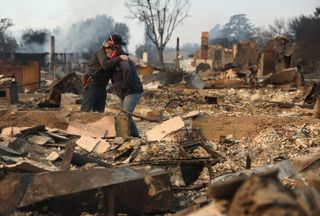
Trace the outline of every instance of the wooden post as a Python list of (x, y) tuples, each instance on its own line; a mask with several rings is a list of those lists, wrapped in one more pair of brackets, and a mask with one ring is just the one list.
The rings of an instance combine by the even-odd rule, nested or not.
[(179, 54), (180, 56), (179, 41), (179, 37), (177, 37), (176, 52), (176, 70), (180, 70), (180, 57)]
[(52, 75), (52, 79), (55, 80), (55, 37), (53, 36), (51, 36), (51, 49), (50, 64), (50, 71)]

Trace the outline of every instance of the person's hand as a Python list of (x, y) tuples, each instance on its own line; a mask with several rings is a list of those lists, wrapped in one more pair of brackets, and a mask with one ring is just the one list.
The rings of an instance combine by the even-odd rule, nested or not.
[(127, 61), (129, 60), (129, 57), (126, 55), (121, 55), (119, 56), (122, 60)]

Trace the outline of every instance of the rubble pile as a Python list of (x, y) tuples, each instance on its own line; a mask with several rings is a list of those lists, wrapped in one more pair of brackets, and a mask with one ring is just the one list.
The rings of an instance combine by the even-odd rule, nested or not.
[[(141, 138), (130, 137), (122, 127), (127, 128), (128, 121), (120, 115), (128, 116), (117, 109), (119, 101), (109, 93), (106, 113), (81, 113), (76, 100), (67, 93), (61, 93), (60, 108), (29, 108), (30, 101), (37, 101), (38, 96), (29, 99), (24, 94), (19, 103), (0, 110), (0, 214), (33, 214), (88, 215), (101, 214), (168, 215), (173, 214), (182, 215), (261, 215), (276, 212), (292, 215), (315, 215), (318, 210), (319, 184), (317, 172), (320, 159), (319, 120), (313, 117), (313, 110), (304, 104), (309, 90), (302, 88), (285, 91), (273, 87), (244, 89), (187, 89), (183, 83), (145, 91), (143, 99), (136, 109), (134, 117), (140, 130)], [(62, 207), (65, 202), (71, 203), (68, 208)]]

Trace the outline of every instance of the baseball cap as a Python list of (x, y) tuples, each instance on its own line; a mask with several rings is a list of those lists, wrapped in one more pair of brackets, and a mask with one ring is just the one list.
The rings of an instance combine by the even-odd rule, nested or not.
[(124, 46), (128, 44), (124, 41), (123, 40), (121, 36), (117, 34), (113, 34), (109, 36), (107, 40), (107, 41), (111, 41), (115, 44), (113, 45), (119, 45)]

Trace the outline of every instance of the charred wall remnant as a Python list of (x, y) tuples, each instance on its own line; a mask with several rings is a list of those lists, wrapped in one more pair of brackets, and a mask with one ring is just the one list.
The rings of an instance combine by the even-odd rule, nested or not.
[(82, 82), (78, 76), (74, 73), (70, 73), (63, 78), (52, 84), (52, 85), (49, 90), (49, 92), (44, 103), (39, 104), (39, 107), (58, 107), (60, 106), (61, 96), (62, 93), (69, 93), (80, 94), (82, 91)]
[(32, 91), (40, 87), (40, 80), (41, 82), (40, 73), (40, 67), (43, 63), (46, 55), (46, 53), (36, 53), (38, 54), (30, 53), (14, 53), (11, 57), (0, 60), (0, 74), (7, 76), (14, 76), (17, 83), (19, 87), (20, 92), (28, 91)]
[(285, 36), (278, 36), (267, 43), (260, 60), (260, 72), (259, 76), (261, 77), (269, 74), (272, 73), (280, 72), (285, 69), (292, 67), (292, 62), (291, 57), (293, 52), (293, 48), (290, 40)]
[(226, 64), (234, 63), (234, 59), (233, 54), (231, 49), (227, 49), (220, 45), (215, 44), (213, 45), (209, 45), (208, 48), (207, 53), (207, 58), (205, 61), (202, 58), (201, 50), (195, 52), (194, 57), (194, 62), (196, 67), (197, 67), (202, 64), (207, 64), (214, 70), (222, 70)]
[(255, 42), (241, 42), (239, 43), (234, 45), (233, 49), (234, 55), (234, 61), (238, 66), (238, 70), (241, 71), (250, 71), (250, 67), (251, 67), (258, 64), (258, 60), (259, 54), (258, 49)]
[(11, 80), (9, 82), (1, 84), (1, 77), (0, 80), (0, 104), (8, 104), (6, 105), (17, 103), (19, 99), (18, 92), (18, 86), (16, 82)]

